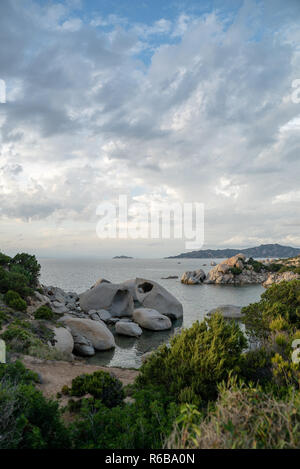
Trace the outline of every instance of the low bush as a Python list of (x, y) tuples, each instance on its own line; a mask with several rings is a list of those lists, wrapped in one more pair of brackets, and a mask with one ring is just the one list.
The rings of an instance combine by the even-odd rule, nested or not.
[[(120, 380), (103, 371), (97, 371), (92, 374), (87, 374), (79, 376), (73, 379), (69, 393), (71, 396), (82, 397), (89, 394), (95, 399), (100, 400), (105, 406), (110, 408), (118, 405), (122, 403), (125, 396), (124, 393), (122, 384)], [(67, 391), (63, 388), (65, 393)]]
[(3, 334), (0, 337), (6, 341), (8, 351), (10, 352), (26, 354), (42, 359), (51, 360), (70, 360), (70, 356), (48, 345), (50, 343), (54, 344), (53, 337), (54, 339), (54, 332), (39, 322), (31, 322), (17, 319), (10, 323)]
[(49, 321), (54, 319), (54, 314), (52, 310), (49, 307), (45, 306), (41, 306), (35, 311), (34, 315), (35, 319), (48, 320), (50, 320)]
[(165, 391), (172, 396), (175, 402), (190, 403), (201, 406), (202, 401), (214, 400), (217, 396), (217, 384), (228, 377), (232, 372), (239, 373), (241, 369), (242, 352), (246, 345), (246, 340), (238, 325), (233, 322), (225, 321), (221, 315), (216, 314), (202, 322), (197, 322), (189, 329), (184, 330), (172, 339), (170, 347), (164, 345), (151, 355), (141, 368), (137, 381), (139, 388), (152, 384), (164, 387)]
[(5, 293), (4, 298), (5, 303), (10, 307), (16, 310), (21, 311), (26, 311), (27, 307), (27, 305), (26, 301), (22, 299), (20, 295), (17, 292), (10, 290)]
[(223, 384), (219, 388), (219, 396), (214, 408), (210, 410), (206, 416), (200, 413), (195, 408), (183, 407), (181, 415), (176, 424), (173, 432), (167, 443), (168, 448), (177, 449), (298, 449), (300, 444), (300, 394), (292, 392), (284, 399), (280, 400), (275, 398), (272, 394), (266, 393), (259, 387), (248, 387), (231, 379), (228, 387)]
[(247, 265), (249, 265), (253, 267), (253, 269), (256, 273), (260, 273), (261, 271), (265, 269), (265, 265), (262, 263), (253, 259), (254, 258), (249, 258), (247, 262)]
[(300, 388), (300, 364), (293, 362), (292, 357), (293, 350), (292, 345), (294, 340), (300, 336), (300, 280), (287, 281), (278, 284), (274, 284), (263, 293), (260, 301), (245, 307), (242, 311), (244, 315), (243, 322), (245, 323), (247, 334), (251, 341), (255, 341), (267, 350), (271, 358), (271, 363), (274, 382), (279, 386), (287, 387), (291, 385), (298, 389)]
[(240, 275), (242, 273), (242, 269), (236, 267), (232, 267), (228, 270), (235, 276)]
[(294, 280), (289, 282), (285, 281), (270, 286), (261, 296), (261, 300), (242, 309), (242, 313), (244, 316), (243, 321), (247, 329), (247, 333), (252, 340), (263, 340), (268, 338), (271, 332), (271, 327), (275, 320), (284, 320), (290, 329), (296, 328), (300, 328), (300, 280)]
[(19, 361), (14, 364), (1, 365), (0, 370), (0, 449), (41, 449), (45, 448), (52, 449), (56, 448), (61, 449), (70, 447), (70, 441), (68, 432), (61, 420), (61, 415), (57, 403), (44, 397), (41, 392), (35, 389), (34, 384), (36, 380), (36, 376), (24, 367)]
[(171, 402), (165, 391), (154, 387), (151, 387), (138, 392), (134, 396), (134, 402), (130, 404), (126, 404), (110, 408), (105, 407), (101, 401), (96, 401), (92, 404), (85, 400), (79, 416), (75, 422), (71, 427), (71, 435), (74, 447), (81, 449), (116, 449), (158, 449), (162, 448), (165, 440), (172, 430), (173, 423), (179, 412), (178, 406)]

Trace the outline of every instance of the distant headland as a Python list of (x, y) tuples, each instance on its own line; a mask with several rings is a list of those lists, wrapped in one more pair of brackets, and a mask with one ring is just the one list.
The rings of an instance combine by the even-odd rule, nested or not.
[(259, 258), (278, 258), (291, 257), (295, 256), (300, 255), (300, 248), (297, 248), (279, 245), (280, 244), (267, 244), (256, 247), (249, 248), (243, 249), (235, 249), (231, 248), (225, 249), (217, 249), (215, 250), (211, 249), (194, 251), (180, 254), (175, 256), (170, 256), (166, 258), (200, 258), (204, 259), (213, 258), (227, 258), (237, 255), (235, 254), (243, 253), (246, 257)]

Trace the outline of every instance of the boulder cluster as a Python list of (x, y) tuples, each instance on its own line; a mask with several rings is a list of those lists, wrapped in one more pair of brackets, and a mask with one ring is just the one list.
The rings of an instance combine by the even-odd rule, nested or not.
[(40, 306), (49, 306), (54, 313), (61, 315), (59, 321), (61, 328), (57, 325), (53, 326), (55, 337), (55, 347), (62, 351), (69, 353), (73, 352), (82, 356), (92, 356), (97, 351), (107, 350), (115, 347), (114, 333), (131, 337), (141, 337), (144, 328), (155, 332), (172, 328), (172, 320), (180, 319), (183, 315), (182, 304), (164, 288), (156, 282), (140, 278), (136, 278), (119, 284), (114, 284), (104, 279), (100, 279), (93, 287), (80, 295), (73, 292), (66, 292), (59, 288), (42, 286), (43, 293), (37, 292), (30, 306), (32, 313)]
[(277, 284), (283, 281), (287, 281), (298, 280), (300, 279), (300, 274), (296, 273), (292, 271), (285, 271), (287, 272), (278, 273), (280, 272), (275, 273), (271, 273), (264, 282), (263, 285), (266, 288), (270, 287), (273, 283)]
[(267, 280), (269, 273), (267, 269), (256, 272), (251, 264), (247, 263), (245, 254), (240, 253), (228, 259), (213, 267), (207, 275), (205, 274), (203, 270), (198, 270), (191, 272), (185, 272), (181, 278), (181, 282), (188, 285), (205, 283), (206, 284), (223, 284), (236, 285), (257, 284), (261, 284)]
[(246, 262), (246, 256), (243, 254), (237, 254), (214, 267), (208, 274), (206, 280), (205, 278), (205, 283), (210, 284), (228, 284), (237, 285), (256, 284), (260, 284), (264, 282), (267, 278), (269, 274), (267, 270), (259, 272), (255, 271), (252, 265)]

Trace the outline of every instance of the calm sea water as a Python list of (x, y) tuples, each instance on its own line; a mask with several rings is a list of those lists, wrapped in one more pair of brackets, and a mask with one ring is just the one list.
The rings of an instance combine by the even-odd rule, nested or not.
[[(209, 310), (222, 304), (231, 304), (242, 306), (257, 301), (264, 290), (260, 285), (236, 287), (230, 286), (204, 285), (188, 286), (180, 283), (180, 277), (186, 271), (202, 268), (206, 273), (212, 268), (210, 264), (212, 260), (198, 259), (117, 259), (107, 260), (95, 259), (91, 260), (75, 259), (39, 259), (42, 267), (41, 280), (42, 284), (57, 286), (67, 291), (83, 292), (89, 288), (101, 277), (116, 283), (137, 277), (157, 281), (181, 301), (184, 311), (184, 319), (173, 323), (173, 330), (157, 332), (144, 331), (142, 337), (137, 339), (115, 335), (116, 347), (113, 351), (99, 352), (93, 357), (89, 359), (90, 363), (109, 366), (131, 367), (138, 368), (141, 364), (141, 357), (145, 352), (155, 349), (161, 344), (168, 341), (173, 334), (183, 327), (189, 327), (197, 320), (202, 320)], [(161, 278), (173, 275), (179, 278), (166, 280)], [(219, 259), (213, 260), (218, 263), (222, 261)]]

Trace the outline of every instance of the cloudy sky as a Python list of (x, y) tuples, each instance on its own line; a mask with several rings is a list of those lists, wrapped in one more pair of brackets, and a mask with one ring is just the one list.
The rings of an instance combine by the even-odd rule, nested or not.
[(12, 254), (18, 251), (28, 251), (43, 256), (109, 256), (123, 254), (141, 257), (160, 257), (185, 251), (185, 240), (153, 240), (149, 239), (101, 240), (96, 236), (97, 206), (104, 202), (116, 203), (120, 194), (128, 195), (129, 204), (143, 203), (147, 206), (189, 202), (205, 204), (205, 247), (245, 247), (272, 242), (300, 247), (300, 4), (299, 0), (164, 0), (0, 0), (0, 79), (6, 82), (6, 102), (0, 105), (0, 250)]

